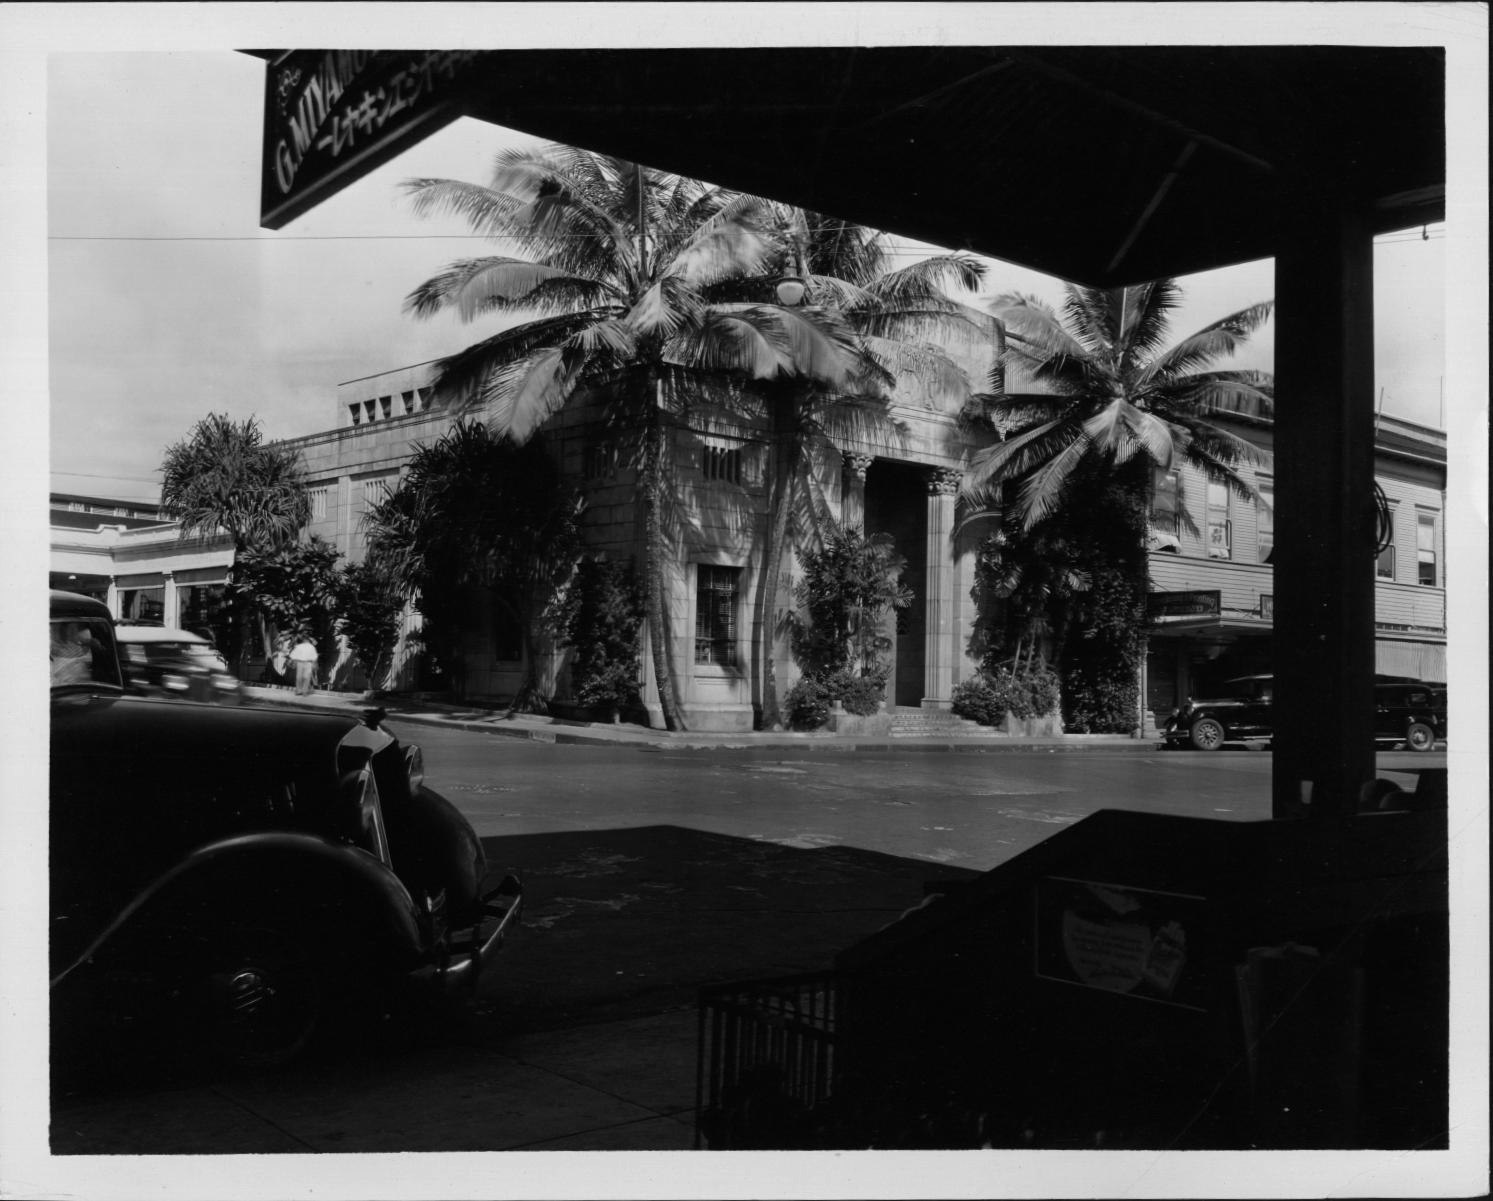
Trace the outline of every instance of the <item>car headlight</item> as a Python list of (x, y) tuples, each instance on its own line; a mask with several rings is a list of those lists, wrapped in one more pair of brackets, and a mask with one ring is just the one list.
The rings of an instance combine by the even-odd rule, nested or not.
[(418, 745), (411, 744), (404, 749), (404, 758), (406, 773), (409, 784), (410, 793), (412, 797), (417, 793), (423, 784), (424, 776), (423, 753)]

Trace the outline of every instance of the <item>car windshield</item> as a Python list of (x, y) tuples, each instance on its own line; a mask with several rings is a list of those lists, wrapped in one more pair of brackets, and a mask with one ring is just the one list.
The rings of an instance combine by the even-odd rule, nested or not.
[(123, 653), (132, 663), (141, 664), (175, 663), (182, 666), (227, 673), (228, 668), (221, 654), (210, 644), (198, 642), (180, 641), (161, 641), (145, 643), (122, 642)]
[(108, 620), (100, 618), (80, 618), (68, 620), (53, 620), (50, 624), (50, 653), (51, 683), (54, 688), (76, 685), (104, 684), (117, 688), (121, 686), (112, 628)]

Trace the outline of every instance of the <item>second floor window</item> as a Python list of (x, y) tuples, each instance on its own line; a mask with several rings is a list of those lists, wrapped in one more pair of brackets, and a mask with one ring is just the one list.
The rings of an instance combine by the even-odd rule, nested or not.
[(1438, 584), (1436, 541), (1436, 518), (1434, 514), (1421, 513), (1417, 515), (1417, 582), (1422, 585), (1434, 586)]
[(1228, 516), (1228, 489), (1225, 482), (1210, 480), (1207, 486), (1207, 553), (1210, 558), (1231, 559), (1231, 531)]
[(1157, 532), (1173, 535), (1180, 535), (1180, 479), (1178, 471), (1158, 469), (1153, 472), (1153, 496), (1151, 512), (1151, 524)]
[(1257, 541), (1258, 561), (1263, 564), (1272, 564), (1274, 536), (1274, 490), (1272, 481), (1261, 481), (1258, 485), (1260, 500), (1257, 506)]
[(720, 666), (735, 666), (737, 662), (737, 643), (736, 632), (741, 568), (700, 564), (698, 568), (696, 611), (695, 651), (694, 659), (697, 664), (712, 664)]
[(739, 447), (731, 447), (708, 445), (703, 448), (702, 468), (705, 479), (715, 480), (736, 484), (741, 483), (741, 451)]

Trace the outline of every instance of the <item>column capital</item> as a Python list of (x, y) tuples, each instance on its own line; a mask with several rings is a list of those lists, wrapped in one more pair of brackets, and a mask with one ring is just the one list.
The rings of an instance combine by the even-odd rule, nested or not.
[(957, 492), (963, 477), (963, 472), (957, 469), (941, 468), (929, 469), (926, 478), (927, 489), (930, 495), (952, 495)]
[(847, 473), (856, 481), (864, 482), (868, 469), (874, 461), (874, 456), (868, 455), (845, 455), (844, 460), (844, 466)]

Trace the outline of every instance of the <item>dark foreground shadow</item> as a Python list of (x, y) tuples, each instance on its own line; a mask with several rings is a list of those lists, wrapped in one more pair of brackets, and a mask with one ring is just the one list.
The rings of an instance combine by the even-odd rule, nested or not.
[[(319, 1108), (334, 1105), (352, 1146), (359, 1131), (381, 1122), (377, 1090), (407, 1080), (421, 1098), (406, 1143), (384, 1143), (383, 1150), (475, 1150), (460, 1114), (484, 1103), (472, 1090), (470, 1052), (502, 1055), (527, 1036), (545, 1039), (599, 1023), (620, 1023), (615, 1070), (625, 1079), (628, 1054), (649, 1061), (660, 1057), (656, 1031), (629, 1048), (630, 1031), (653, 1015), (694, 1013), (700, 988), (723, 981), (828, 969), (836, 954), (924, 901), (926, 882), (974, 875), (934, 863), (843, 847), (804, 848), (667, 826), (490, 838), (483, 840), (494, 879), (511, 870), (525, 882), (523, 923), (487, 968), (476, 992), (440, 997), (407, 991), (358, 1011), (334, 1013), (299, 1061), (281, 1069), (224, 1079), (172, 1052), (169, 1030), (143, 1038), (97, 1022), (86, 1034), (63, 1028), (53, 1036), (53, 1150), (56, 1154), (287, 1151), (308, 1149), (247, 1134), (212, 1107), (199, 1114), (181, 1101), (203, 1089), (271, 1100), (315, 1094)], [(687, 1065), (685, 1105), (693, 1101), (694, 1021), (680, 1020), (669, 1055)], [(141, 1109), (170, 1104), (169, 1121), (146, 1121)]]
[(635, 1015), (694, 1004), (700, 987), (730, 980), (827, 969), (837, 953), (923, 902), (928, 881), (973, 878), (975, 872), (843, 846), (806, 849), (671, 826), (484, 839), (490, 864), (519, 874), (525, 885), (524, 924), (481, 985), (479, 1010), (503, 1018), (500, 1028), (532, 1029)]

